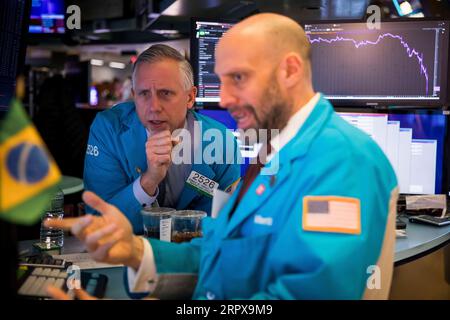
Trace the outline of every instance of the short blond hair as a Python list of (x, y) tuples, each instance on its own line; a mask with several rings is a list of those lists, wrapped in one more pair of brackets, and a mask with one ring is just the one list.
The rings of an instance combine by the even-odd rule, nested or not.
[(151, 46), (140, 54), (137, 59), (133, 66), (132, 75), (133, 83), (133, 87), (134, 85), (135, 74), (140, 64), (147, 63), (151, 64), (166, 59), (170, 59), (179, 62), (180, 71), (182, 76), (183, 86), (185, 90), (190, 90), (194, 85), (194, 81), (193, 70), (189, 62), (180, 52), (173, 48), (167, 45), (161, 44), (157, 44)]

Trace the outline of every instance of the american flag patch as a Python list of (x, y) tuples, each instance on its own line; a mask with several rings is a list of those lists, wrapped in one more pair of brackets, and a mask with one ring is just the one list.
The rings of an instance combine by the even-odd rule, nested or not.
[(356, 198), (332, 196), (307, 196), (303, 198), (303, 206), (302, 225), (304, 230), (308, 231), (329, 232), (353, 234), (361, 234), (360, 200)]

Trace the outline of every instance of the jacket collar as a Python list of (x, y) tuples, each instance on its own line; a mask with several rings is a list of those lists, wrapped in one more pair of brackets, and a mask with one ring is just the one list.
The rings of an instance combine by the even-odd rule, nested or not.
[[(244, 196), (229, 222), (227, 225), (227, 230), (224, 236), (229, 236), (241, 223), (245, 219), (253, 214), (277, 189), (281, 185), (292, 175), (291, 168), (292, 162), (306, 155), (315, 138), (322, 130), (334, 111), (330, 103), (321, 95), (319, 101), (294, 138), (283, 147), (280, 151), (264, 168), (270, 167), (278, 156), (279, 164), (279, 168), (278, 172), (268, 175), (258, 175)], [(234, 193), (232, 197), (219, 216), (228, 219), (229, 212), (233, 206), (242, 183), (241, 185)], [(259, 187), (259, 192), (256, 191)]]
[(120, 140), (125, 152), (127, 153), (125, 157), (128, 167), (133, 173), (133, 178), (137, 178), (139, 174), (139, 170), (143, 172), (147, 169), (147, 164), (145, 152), (145, 145), (147, 138), (145, 128), (140, 121), (134, 106), (131, 110), (131, 114), (122, 117), (120, 123), (121, 123), (120, 134)]

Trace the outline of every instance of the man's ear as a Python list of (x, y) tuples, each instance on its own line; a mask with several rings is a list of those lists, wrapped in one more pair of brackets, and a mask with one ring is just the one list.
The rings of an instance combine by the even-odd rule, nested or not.
[(194, 86), (189, 90), (188, 95), (187, 108), (190, 109), (192, 109), (195, 103), (195, 100), (197, 92), (197, 88)]
[(281, 77), (280, 81), (284, 83), (286, 88), (290, 88), (295, 86), (300, 81), (302, 76), (303, 76), (304, 72), (305, 65), (303, 59), (296, 53), (290, 53), (285, 56), (280, 65), (281, 71)]

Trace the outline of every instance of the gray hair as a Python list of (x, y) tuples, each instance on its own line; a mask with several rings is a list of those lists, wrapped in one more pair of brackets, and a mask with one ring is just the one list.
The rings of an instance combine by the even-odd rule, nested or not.
[(133, 66), (132, 77), (134, 86), (135, 73), (141, 63), (153, 63), (158, 62), (164, 59), (170, 59), (179, 62), (180, 72), (182, 76), (182, 84), (185, 90), (190, 90), (194, 85), (193, 71), (191, 66), (187, 59), (177, 50), (169, 46), (162, 44), (157, 44), (151, 46), (140, 54), (137, 59)]

